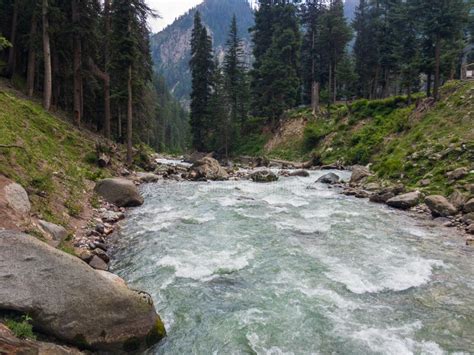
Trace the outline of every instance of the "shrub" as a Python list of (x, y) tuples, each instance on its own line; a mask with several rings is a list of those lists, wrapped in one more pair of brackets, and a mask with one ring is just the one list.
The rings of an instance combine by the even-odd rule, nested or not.
[(35, 334), (33, 333), (32, 318), (27, 315), (24, 315), (20, 318), (10, 318), (5, 321), (5, 325), (19, 338), (24, 339), (26, 338), (35, 340), (36, 338)]

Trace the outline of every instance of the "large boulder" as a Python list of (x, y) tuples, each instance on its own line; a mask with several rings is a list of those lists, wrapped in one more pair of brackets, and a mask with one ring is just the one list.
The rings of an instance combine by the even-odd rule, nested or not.
[(67, 238), (68, 234), (67, 230), (63, 227), (43, 220), (39, 220), (38, 223), (40, 228), (48, 237), (48, 244), (53, 245), (51, 246), (57, 247)]
[(383, 188), (375, 192), (371, 195), (370, 195), (369, 199), (371, 202), (380, 203), (385, 203), (390, 199), (404, 192), (405, 188), (402, 184)]
[(0, 175), (0, 227), (7, 229), (19, 229), (29, 223), (31, 206), (27, 193), (24, 188), (20, 185), (3, 176)]
[(251, 174), (250, 178), (251, 176), (252, 181), (259, 183), (268, 183), (278, 181), (278, 179), (279, 179), (277, 175), (270, 171), (264, 170), (261, 171), (257, 171)]
[(322, 176), (316, 180), (317, 183), (330, 184), (335, 184), (340, 182), (340, 178), (337, 174), (333, 173), (329, 173)]
[(83, 348), (117, 353), (142, 350), (161, 340), (165, 335), (164, 326), (156, 312), (151, 299), (148, 295), (132, 290), (104, 277), (78, 258), (53, 248), (31, 236), (11, 231), (0, 231), (0, 310), (9, 310), (29, 314), (33, 319), (33, 325), (40, 331), (63, 341)]
[(465, 213), (470, 213), (474, 212), (474, 198), (471, 198), (465, 203), (463, 209)]
[(371, 174), (368, 168), (364, 166), (356, 165), (352, 167), (352, 173), (350, 181), (351, 186), (352, 185), (356, 185), (364, 181), (367, 177), (371, 176)]
[(433, 195), (426, 197), (425, 202), (434, 217), (444, 217), (451, 216), (456, 214), (458, 210), (443, 196), (439, 195)]
[(448, 199), (451, 204), (459, 211), (461, 211), (463, 208), (466, 201), (466, 196), (463, 195), (459, 190), (455, 190), (449, 197)]
[(415, 206), (418, 205), (422, 196), (420, 192), (419, 191), (416, 191), (412, 192), (396, 196), (387, 200), (387, 204), (392, 207), (406, 210)]
[(109, 202), (114, 204), (120, 207), (134, 207), (142, 205), (144, 201), (137, 188), (133, 182), (129, 180), (121, 178), (110, 178), (102, 180), (97, 183), (95, 188), (95, 192), (104, 198)]
[(226, 170), (222, 167), (216, 159), (207, 156), (195, 162), (190, 169), (189, 177), (193, 180), (225, 180), (228, 178), (228, 174)]

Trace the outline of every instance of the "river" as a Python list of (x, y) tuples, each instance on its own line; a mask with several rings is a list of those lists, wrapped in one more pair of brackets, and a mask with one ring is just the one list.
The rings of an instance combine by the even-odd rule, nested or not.
[[(164, 182), (142, 186), (146, 204), (130, 211), (121, 231), (115, 238), (113, 268), (132, 287), (145, 290), (151, 294), (168, 331), (168, 337), (148, 353), (153, 354), (446, 354), (470, 354), (474, 349), (474, 254), (452, 230), (433, 227), (404, 213), (368, 201), (342, 195), (325, 185), (312, 183), (324, 172), (312, 172), (310, 177), (289, 177), (272, 184), (258, 184), (250, 181), (201, 183), (187, 182)], [(348, 173), (335, 172), (347, 179)]]

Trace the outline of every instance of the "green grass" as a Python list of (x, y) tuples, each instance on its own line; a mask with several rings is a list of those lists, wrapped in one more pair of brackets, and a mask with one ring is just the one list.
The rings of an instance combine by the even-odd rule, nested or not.
[(95, 180), (107, 174), (104, 170), (99, 169), (91, 158), (91, 152), (95, 151), (95, 142), (90, 136), (77, 130), (70, 124), (44, 111), (40, 105), (34, 102), (20, 98), (13, 92), (2, 90), (0, 85), (0, 145), (17, 145), (23, 148), (0, 148), (0, 173), (19, 183), (27, 189), (32, 203), (34, 213), (38, 213), (42, 218), (54, 223), (64, 224), (63, 208), (65, 205), (70, 215), (76, 217), (80, 214), (80, 210), (74, 201), (81, 197), (87, 188), (87, 180)]
[(32, 318), (27, 315), (22, 315), (24, 316), (18, 317), (7, 318), (5, 321), (5, 325), (13, 332), (16, 337), (23, 339), (30, 339), (35, 340), (36, 336), (33, 331)]

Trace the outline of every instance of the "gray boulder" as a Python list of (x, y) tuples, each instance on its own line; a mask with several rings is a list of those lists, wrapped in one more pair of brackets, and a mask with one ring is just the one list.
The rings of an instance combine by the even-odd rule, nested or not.
[(153, 173), (147, 172), (139, 172), (137, 173), (136, 174), (136, 178), (138, 182), (143, 183), (153, 183), (158, 181), (162, 178), (158, 175)]
[(53, 247), (57, 247), (63, 241), (67, 238), (68, 234), (67, 230), (63, 227), (43, 220), (39, 220), (38, 223), (42, 231), (49, 237), (49, 242), (47, 243), (53, 246)]
[(278, 181), (278, 176), (272, 172), (271, 171), (263, 170), (264, 171), (259, 171), (252, 173), (250, 177), (251, 177), (252, 181), (259, 183), (268, 183)]
[(474, 212), (470, 212), (472, 213), (468, 213), (462, 216), (462, 220), (464, 223), (469, 225), (474, 224)]
[(449, 197), (449, 202), (459, 211), (461, 211), (466, 201), (466, 197), (458, 190), (455, 190)]
[(20, 185), (5, 177), (0, 174), (0, 228), (11, 229), (23, 229), (30, 221), (30, 215), (31, 205), (27, 193), (24, 188)]
[(105, 179), (98, 182), (95, 188), (95, 192), (101, 196), (109, 202), (114, 204), (120, 207), (134, 207), (142, 205), (144, 201), (137, 188), (134, 183), (128, 180), (121, 178), (108, 178), (110, 179)]
[(422, 196), (420, 192), (419, 191), (416, 191), (412, 192), (396, 196), (387, 200), (387, 204), (392, 207), (406, 210), (415, 206), (418, 205)]
[(351, 177), (350, 182), (351, 185), (355, 185), (360, 183), (364, 181), (367, 177), (371, 176), (369, 169), (364, 166), (358, 165), (356, 165), (352, 167), (352, 173)]
[(474, 212), (474, 198), (471, 198), (465, 203), (463, 209), (465, 213), (470, 213)]
[(335, 184), (339, 182), (340, 182), (340, 178), (337, 174), (331, 173), (329, 173), (322, 176), (316, 180), (317, 183), (330, 184)]
[(0, 231), (0, 310), (10, 310), (29, 314), (33, 319), (33, 325), (40, 331), (67, 343), (94, 350), (106, 351), (114, 354), (126, 351), (138, 351), (150, 346), (162, 339), (165, 335), (164, 326), (156, 312), (151, 299), (142, 293), (128, 289), (102, 276), (78, 258), (53, 248), (31, 236), (11, 231)]
[(443, 196), (439, 195), (433, 195), (426, 197), (425, 202), (434, 217), (445, 217), (454, 215), (457, 213), (457, 209)]
[(226, 170), (220, 165), (218, 161), (213, 158), (207, 156), (195, 162), (190, 169), (189, 177), (193, 180), (215, 180), (215, 181), (228, 179), (228, 174)]

